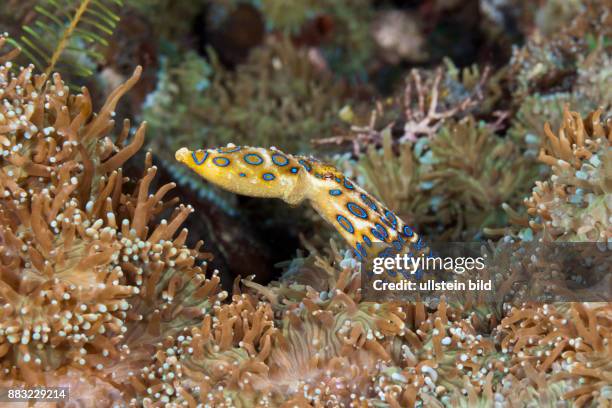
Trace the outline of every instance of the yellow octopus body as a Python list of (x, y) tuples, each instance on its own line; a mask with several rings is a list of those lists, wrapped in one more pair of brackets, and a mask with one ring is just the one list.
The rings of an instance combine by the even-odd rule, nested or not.
[[(176, 152), (175, 157), (205, 179), (231, 192), (254, 197), (279, 198), (294, 206), (307, 199), (316, 211), (337, 230), (353, 249), (356, 257), (360, 261), (380, 256), (387, 256), (395, 252), (418, 252), (425, 246), (418, 234), (387, 208), (334, 167), (320, 162), (312, 157), (294, 156), (275, 149), (229, 145), (226, 147), (193, 151), (183, 147)], [(386, 243), (381, 251), (379, 246), (372, 243)]]

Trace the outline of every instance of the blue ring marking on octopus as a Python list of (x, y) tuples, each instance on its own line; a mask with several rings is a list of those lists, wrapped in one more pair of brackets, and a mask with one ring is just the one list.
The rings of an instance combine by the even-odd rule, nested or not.
[(389, 269), (391, 270), (387, 270), (387, 274), (391, 277), (395, 278), (397, 275), (397, 271), (394, 269)]
[(357, 217), (364, 219), (368, 219), (368, 215), (365, 209), (364, 209), (358, 205), (352, 202), (347, 202), (347, 207), (350, 212)]
[(290, 170), (291, 173), (295, 174), (297, 173), (299, 169), (296, 167), (292, 167)]
[(353, 250), (354, 254), (355, 254), (357, 259), (359, 260), (357, 261), (363, 261), (363, 257), (359, 253), (357, 250)]
[(248, 164), (251, 165), (259, 165), (263, 163), (263, 159), (260, 155), (253, 153), (248, 153), (243, 156), (244, 161)]
[(408, 226), (404, 226), (404, 227), (402, 231), (403, 234), (408, 237), (412, 237), (414, 235), (414, 231)]
[(273, 163), (279, 166), (285, 166), (289, 163), (289, 159), (282, 155), (278, 153), (274, 153), (271, 157)]
[(240, 151), (242, 149), (238, 146), (234, 147), (221, 147), (217, 149), (217, 152), (222, 153), (231, 153)]
[(238, 176), (242, 177), (246, 177), (246, 174), (242, 172), (238, 174), (240, 175)]
[(342, 180), (338, 177), (336, 175), (335, 180), (338, 184), (341, 184)]
[(216, 157), (213, 159), (213, 163), (218, 166), (221, 167), (226, 167), (230, 164), (230, 160), (228, 158), (222, 157)]
[(385, 210), (385, 217), (390, 220), (394, 227), (395, 226), (397, 225), (397, 221), (396, 217), (391, 211), (387, 210)]
[(345, 217), (341, 215), (337, 215), (337, 220), (340, 225), (348, 232), (350, 233), (354, 233), (354, 228), (351, 222)]
[(297, 162), (300, 164), (309, 172), (311, 172), (312, 168), (305, 160), (301, 159)]
[(203, 164), (206, 160), (209, 154), (210, 153), (206, 152), (205, 153), (201, 161), (198, 161), (197, 157), (196, 152), (192, 152), (192, 157), (195, 164), (199, 165)]
[(366, 250), (361, 243), (357, 243), (355, 248), (364, 258), (367, 257), (367, 253)]
[(381, 224), (375, 223), (375, 228), (371, 228), (371, 233), (378, 239), (382, 241), (385, 241), (388, 236), (388, 232), (387, 231)]
[(344, 185), (347, 189), (351, 190), (355, 188), (354, 187), (350, 181), (348, 181), (345, 177), (344, 181)]
[(333, 190), (329, 190), (329, 194), (333, 196), (338, 196), (342, 194), (342, 191), (338, 189), (331, 189)]
[(362, 237), (364, 241), (364, 243), (366, 243), (370, 248), (372, 245), (372, 243), (370, 239), (367, 235), (362, 235)]
[(394, 246), (396, 250), (400, 251), (402, 248), (402, 242), (399, 241), (399, 240), (396, 240), (392, 241), (392, 243)]
[(375, 211), (377, 210), (377, 206), (376, 205), (370, 197), (363, 193), (361, 193), (360, 196), (363, 202), (370, 208)]
[(403, 269), (401, 270), (400, 271), (401, 275), (406, 279), (411, 279), (412, 277), (412, 273), (409, 271)]
[(262, 176), (263, 180), (268, 181), (274, 180), (276, 177), (271, 173), (264, 173)]
[(424, 246), (424, 242), (422, 241), (422, 237), (419, 237), (419, 238), (415, 244), (414, 245), (416, 250), (421, 250)]
[(390, 228), (394, 228), (393, 224), (385, 217), (384, 216), (380, 216), (379, 219), (382, 223), (386, 225)]

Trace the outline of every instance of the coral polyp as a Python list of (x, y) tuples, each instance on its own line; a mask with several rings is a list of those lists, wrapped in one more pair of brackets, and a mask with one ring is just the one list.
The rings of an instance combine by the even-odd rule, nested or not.
[(521, 234), (531, 236), (539, 232), (554, 240), (577, 242), (608, 242), (612, 236), (609, 220), (612, 215), (610, 196), (612, 189), (612, 150), (610, 146), (612, 138), (612, 130), (609, 119), (603, 121), (601, 110), (593, 111), (584, 119), (579, 113), (570, 111), (566, 105), (563, 114), (563, 120), (556, 134), (548, 123), (544, 127), (545, 140), (537, 159), (551, 168), (552, 172), (548, 180), (536, 182), (531, 195), (524, 200), (529, 219), (514, 214), (514, 223), (529, 228), (523, 230)]
[[(92, 113), (92, 102), (86, 89), (74, 96), (56, 73), (50, 82), (45, 77), (32, 75), (32, 67), (23, 68), (14, 76), (7, 61), (0, 69), (3, 96), (2, 115), (4, 125), (2, 131), (3, 156), (0, 160), (0, 193), (1, 296), (0, 348), (2, 352), (2, 383), (7, 384), (41, 384), (59, 382), (51, 374), (60, 375), (66, 367), (102, 372), (130, 350), (123, 343), (131, 325), (146, 322), (157, 330), (170, 313), (174, 319), (183, 312), (187, 321), (201, 313), (197, 293), (209, 293), (201, 288), (215, 284), (208, 280), (194, 261), (207, 255), (185, 246), (186, 229), (177, 235), (180, 225), (192, 210), (189, 206), (178, 205), (168, 221), (163, 220), (152, 229), (148, 226), (161, 212), (174, 205), (174, 201), (162, 202), (164, 195), (174, 187), (172, 183), (163, 186), (154, 194), (148, 193), (156, 170), (147, 157), (145, 176), (135, 185), (123, 175), (121, 166), (142, 146), (145, 126), (138, 128), (129, 144), (130, 123), (126, 121), (117, 137), (112, 139), (114, 109), (119, 99), (138, 80), (139, 68), (130, 80), (112, 93), (98, 114)], [(171, 311), (169, 304), (180, 299), (182, 312)], [(152, 298), (164, 299), (161, 304), (152, 304)]]

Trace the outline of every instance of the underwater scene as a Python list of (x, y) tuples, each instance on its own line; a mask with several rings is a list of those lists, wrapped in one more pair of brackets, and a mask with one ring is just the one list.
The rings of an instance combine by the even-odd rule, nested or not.
[(612, 0), (0, 0), (0, 407), (277, 407), (281, 408), (526, 407), (612, 407)]

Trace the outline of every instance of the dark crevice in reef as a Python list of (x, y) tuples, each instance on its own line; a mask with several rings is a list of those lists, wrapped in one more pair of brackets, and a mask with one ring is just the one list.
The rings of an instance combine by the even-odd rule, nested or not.
[(252, 48), (262, 44), (265, 32), (265, 25), (262, 15), (253, 5), (241, 3), (229, 11), (218, 5), (208, 4), (206, 8), (193, 19), (192, 30), (197, 43), (197, 49), (203, 55), (207, 55), (207, 47), (212, 47), (219, 57), (220, 61), (228, 68), (232, 68), (245, 61)]
[[(187, 219), (183, 225), (190, 231), (187, 241), (187, 245), (194, 246), (199, 239), (204, 241), (207, 251), (213, 254), (214, 258), (208, 262), (210, 271), (217, 268), (221, 273), (222, 278), (221, 282), (225, 289), (230, 289), (236, 276), (242, 276), (255, 275), (255, 281), (264, 284), (275, 278), (274, 265), (278, 262), (290, 258), (295, 251), (286, 253), (278, 250), (282, 245), (276, 246), (280, 243), (292, 243), (291, 239), (281, 235), (278, 231), (272, 233), (255, 227), (257, 223), (250, 222), (245, 215), (229, 213), (212, 200), (204, 200), (192, 189), (185, 185), (181, 185), (166, 167), (163, 161), (154, 158), (154, 163), (158, 169), (154, 187), (159, 187), (167, 183), (174, 182), (178, 185), (168, 193), (167, 200), (180, 196), (182, 202), (193, 206), (194, 211)], [(142, 169), (131, 166), (127, 171), (134, 175), (142, 175)], [(145, 154), (141, 154), (130, 163), (143, 163)], [(173, 209), (169, 209), (160, 218), (168, 218)], [(296, 242), (294, 248), (298, 246)]]

